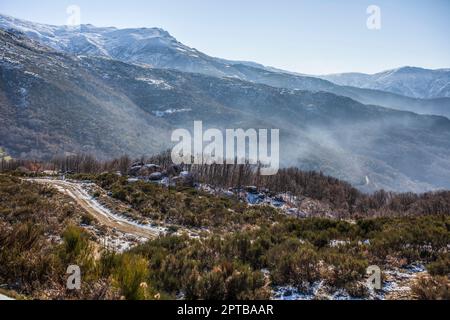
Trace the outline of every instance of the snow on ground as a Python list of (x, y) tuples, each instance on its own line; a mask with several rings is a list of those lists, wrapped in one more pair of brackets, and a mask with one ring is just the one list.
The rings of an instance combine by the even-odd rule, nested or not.
[(152, 113), (156, 116), (161, 118), (167, 115), (169, 115), (179, 113), (183, 113), (192, 111), (192, 109), (167, 109), (169, 110), (161, 111), (155, 111)]
[(292, 286), (285, 286), (275, 287), (273, 291), (272, 296), (273, 300), (313, 300), (317, 295), (319, 291), (323, 285), (324, 281), (318, 281), (313, 284), (308, 291), (303, 292)]
[(37, 78), (41, 78), (39, 75), (30, 71), (24, 71), (24, 74)]
[(20, 107), (24, 108), (28, 107), (29, 104), (27, 100), (28, 94), (28, 90), (26, 88), (22, 87), (18, 90), (19, 97), (19, 101)]
[(173, 89), (173, 87), (163, 80), (155, 79), (151, 78), (139, 77), (141, 78), (136, 78), (136, 80), (147, 83), (148, 84), (156, 87), (163, 90), (169, 90)]
[(413, 264), (406, 267), (392, 270), (384, 271), (383, 273), (386, 278), (383, 284), (383, 288), (379, 293), (375, 293), (371, 292), (377, 299), (385, 299), (389, 295), (397, 294), (402, 295), (406, 294), (410, 291), (410, 287), (408, 286), (413, 279), (417, 277), (417, 275), (426, 272), (426, 268), (420, 264)]
[(148, 239), (130, 234), (125, 233), (115, 230), (110, 234), (105, 234), (93, 226), (82, 225), (81, 227), (91, 231), (96, 234), (98, 242), (105, 249), (119, 253), (122, 253), (129, 250), (138, 245), (146, 242)]
[[(384, 300), (392, 295), (409, 296), (411, 289), (409, 285), (414, 278), (419, 274), (426, 272), (426, 270), (424, 266), (420, 264), (413, 264), (403, 268), (384, 271), (383, 272), (386, 278), (383, 283), (382, 289), (377, 292), (368, 286), (369, 296), (364, 299), (371, 300)], [(292, 286), (282, 286), (274, 287), (272, 293), (272, 300), (312, 300), (318, 298), (325, 298), (331, 300), (360, 300), (363, 298), (354, 297), (350, 296), (345, 290), (339, 289), (329, 293), (329, 289), (324, 286), (324, 281), (319, 281), (312, 284), (308, 290), (302, 291)]]
[(273, 195), (269, 192), (248, 192), (244, 190), (237, 190), (218, 188), (205, 184), (198, 184), (197, 189), (210, 194), (228, 197), (237, 197), (251, 206), (260, 205), (268, 205), (282, 210), (285, 214), (300, 217), (308, 216), (307, 214), (299, 209), (300, 203), (297, 197), (287, 193), (281, 193)]
[(0, 56), (0, 63), (2, 66), (9, 67), (16, 67), (21, 66), (21, 62), (13, 59), (6, 56)]
[(15, 300), (4, 295), (0, 294), (0, 301), (8, 301)]
[(90, 203), (93, 208), (98, 212), (106, 216), (111, 217), (116, 221), (126, 223), (137, 227), (143, 229), (151, 231), (152, 233), (159, 234), (163, 235), (167, 233), (167, 228), (159, 226), (152, 224), (143, 224), (123, 215), (118, 214), (113, 212), (98, 202), (98, 200), (88, 194), (86, 188), (94, 186), (91, 184), (83, 184), (81, 190), (82, 188), (82, 196), (86, 201)]
[(351, 241), (339, 240), (331, 240), (329, 244), (330, 247), (338, 247), (345, 246), (351, 243), (349, 242)]

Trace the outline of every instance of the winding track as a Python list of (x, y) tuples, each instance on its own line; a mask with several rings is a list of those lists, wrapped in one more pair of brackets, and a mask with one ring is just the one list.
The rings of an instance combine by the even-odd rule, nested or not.
[(135, 223), (117, 215), (113, 214), (94, 200), (82, 187), (81, 183), (75, 183), (61, 180), (45, 179), (26, 179), (26, 181), (49, 185), (53, 186), (60, 192), (72, 198), (81, 207), (90, 214), (97, 219), (99, 223), (108, 227), (113, 228), (121, 232), (149, 239), (153, 239), (158, 237), (160, 231), (152, 227)]

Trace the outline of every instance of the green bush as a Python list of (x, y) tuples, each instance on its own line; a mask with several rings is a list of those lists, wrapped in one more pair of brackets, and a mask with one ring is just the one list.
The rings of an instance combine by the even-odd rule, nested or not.
[(93, 248), (89, 240), (88, 234), (81, 228), (73, 226), (68, 226), (63, 235), (63, 243), (60, 248), (59, 255), (64, 263), (67, 265), (74, 264), (79, 266), (82, 270), (83, 274), (87, 274), (93, 270), (95, 266), (94, 263)]
[(114, 273), (114, 278), (124, 297), (128, 300), (142, 300), (148, 298), (148, 286), (147, 282), (149, 277), (148, 262), (147, 260), (139, 256), (131, 254), (125, 254), (121, 256), (120, 261), (115, 268)]

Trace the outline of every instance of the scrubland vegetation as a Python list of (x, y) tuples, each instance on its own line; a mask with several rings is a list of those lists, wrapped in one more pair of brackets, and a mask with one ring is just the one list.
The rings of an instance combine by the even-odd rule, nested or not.
[[(294, 168), (281, 169), (275, 176), (259, 176), (257, 167), (249, 165), (185, 165), (184, 168), (193, 174), (196, 181), (223, 188), (248, 186), (252, 185), (270, 190), (275, 193), (287, 192), (300, 198), (310, 198), (321, 202), (332, 210), (333, 216), (343, 218), (354, 218), (374, 216), (378, 217), (387, 216), (449, 214), (450, 210), (450, 190), (436, 191), (422, 194), (408, 193), (397, 193), (380, 190), (372, 194), (366, 194), (361, 192), (348, 183), (326, 175), (320, 172), (307, 172)], [(133, 161), (126, 156), (108, 161), (99, 161), (88, 155), (66, 157), (57, 157), (46, 163), (35, 161), (16, 160), (7, 162), (0, 162), (0, 171), (11, 172), (15, 171), (24, 172), (29, 175), (45, 168), (52, 170), (69, 171), (89, 178), (93, 175), (97, 176), (104, 172), (120, 172), (125, 175)], [(165, 167), (171, 164), (170, 151), (148, 158), (141, 157), (140, 161), (148, 163), (154, 163)], [(117, 188), (116, 192), (122, 192), (121, 188)]]
[[(0, 284), (7, 284), (8, 288), (27, 297), (49, 298), (118, 299), (267, 299), (271, 297), (271, 289), (276, 286), (290, 286), (307, 291), (314, 282), (321, 280), (330, 288), (344, 289), (355, 298), (369, 295), (363, 283), (368, 265), (378, 264), (383, 270), (416, 262), (426, 264), (429, 274), (417, 280), (412, 289), (414, 296), (421, 299), (450, 299), (449, 288), (450, 260), (448, 249), (450, 242), (450, 198), (447, 192), (418, 195), (409, 194), (397, 195), (381, 191), (373, 195), (364, 195), (342, 182), (313, 173), (282, 171), (271, 187), (295, 185), (301, 193), (329, 203), (341, 213), (335, 218), (310, 218), (300, 219), (282, 214), (276, 209), (268, 206), (249, 206), (233, 198), (218, 197), (187, 187), (166, 187), (141, 181), (131, 183), (116, 174), (77, 173), (71, 178), (94, 181), (114, 198), (121, 201), (146, 217), (156, 221), (164, 221), (190, 228), (202, 228), (210, 231), (209, 237), (191, 238), (187, 235), (168, 235), (149, 241), (121, 254), (107, 251), (101, 248), (79, 224), (89, 219), (76, 206), (53, 189), (23, 181), (11, 175), (0, 175)], [(70, 264), (77, 264), (83, 269), (83, 284), (81, 292), (70, 292), (65, 289), (65, 269)], [(208, 176), (197, 171), (197, 177)]]

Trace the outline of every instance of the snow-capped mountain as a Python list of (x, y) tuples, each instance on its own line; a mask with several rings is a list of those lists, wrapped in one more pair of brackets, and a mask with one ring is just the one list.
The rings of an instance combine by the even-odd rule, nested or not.
[(21, 35), (0, 31), (0, 144), (8, 154), (15, 158), (22, 157), (44, 158), (55, 154), (72, 153), (87, 153), (102, 157), (110, 157), (126, 153), (136, 157), (169, 148), (171, 131), (176, 128), (191, 128), (194, 120), (203, 119), (205, 127), (223, 128), (282, 128), (280, 159), (283, 165), (296, 165), (302, 169), (320, 171), (348, 181), (364, 190), (372, 191), (381, 188), (392, 190), (419, 192), (436, 188), (449, 188), (450, 156), (450, 120), (444, 117), (428, 116), (362, 104), (348, 98), (329, 93), (292, 90), (234, 79), (146, 67), (101, 57), (85, 56), (81, 57), (55, 51)]
[(254, 67), (263, 68), (263, 66), (252, 62), (232, 61), (211, 57), (179, 42), (165, 30), (157, 28), (118, 29), (114, 27), (96, 27), (92, 25), (82, 25), (78, 27), (46, 25), (27, 21), (4, 15), (0, 15), (0, 28), (6, 30), (15, 30), (23, 33), (30, 38), (57, 50), (79, 55), (91, 55), (107, 57), (131, 63), (146, 64), (153, 67), (176, 69), (188, 72), (195, 72), (218, 76), (229, 76), (240, 77), (239, 72), (231, 67), (236, 64), (244, 64)]
[(187, 127), (199, 118), (217, 128), (243, 127), (248, 128), (284, 128), (283, 145), (287, 147), (281, 157), (284, 165), (296, 165), (306, 170), (319, 170), (369, 190), (384, 188), (392, 190), (417, 191), (448, 187), (450, 126), (449, 119), (442, 117), (424, 116), (392, 109), (450, 116), (450, 98), (428, 100), (411, 98), (383, 91), (338, 85), (326, 80), (281, 71), (248, 62), (233, 62), (208, 56), (184, 45), (162, 29), (133, 29), (99, 28), (86, 24), (78, 29), (43, 25), (0, 15), (0, 127), (1, 145), (13, 157), (44, 157), (49, 154), (86, 152), (105, 157), (125, 153), (140, 155), (166, 148), (171, 128)]
[(312, 76), (307, 76), (260, 65), (253, 62), (231, 61), (209, 56), (179, 42), (167, 32), (158, 28), (118, 29), (113, 27), (101, 28), (90, 25), (83, 25), (78, 28), (63, 26), (53, 26), (30, 22), (7, 16), (0, 15), (0, 29), (22, 33), (28, 37), (54, 49), (75, 55), (100, 56), (125, 62), (165, 69), (173, 69), (185, 72), (199, 73), (211, 76), (235, 78), (241, 80), (294, 90), (324, 91), (351, 98), (364, 104), (378, 105), (394, 109), (411, 111), (421, 114), (430, 114), (443, 115), (450, 118), (450, 98), (430, 99), (419, 99), (379, 90), (367, 89), (350, 86), (343, 86)]
[(362, 88), (381, 90), (416, 98), (426, 99), (450, 97), (450, 69), (442, 69), (432, 70), (414, 67), (401, 67), (403, 68), (394, 69), (371, 75), (360, 73), (346, 73), (321, 76), (321, 78), (331, 81), (337, 84)]

